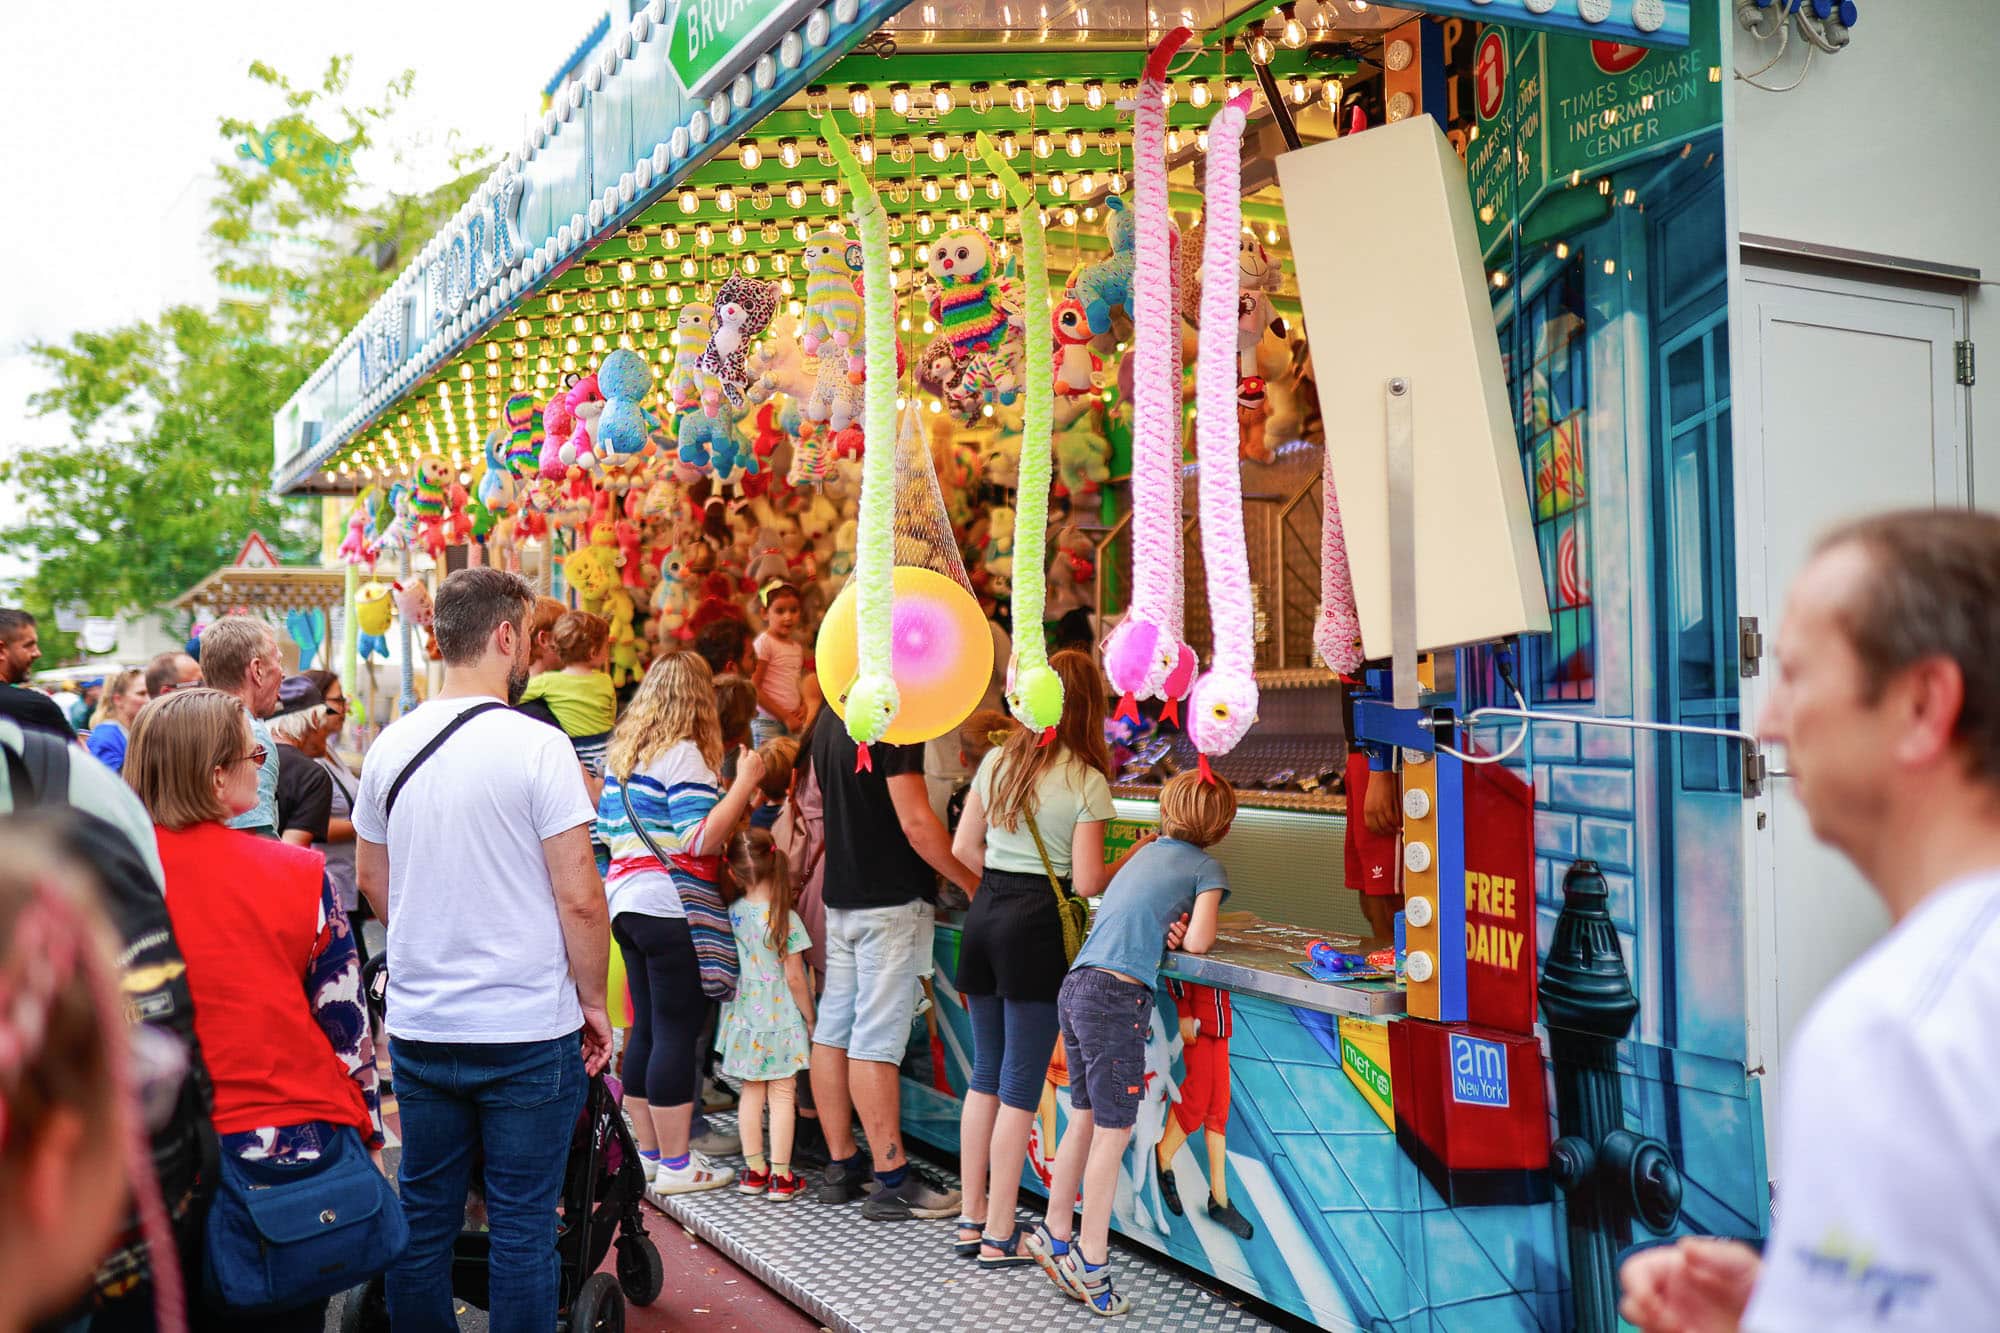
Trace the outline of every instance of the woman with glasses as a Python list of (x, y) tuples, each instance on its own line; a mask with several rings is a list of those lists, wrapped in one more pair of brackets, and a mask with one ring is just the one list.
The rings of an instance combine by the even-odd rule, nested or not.
[[(265, 752), (253, 739), (248, 712), (240, 701), (215, 689), (177, 690), (139, 715), (124, 772), (154, 820), (164, 872), (167, 903), (195, 1004), (196, 1032), (214, 1087), (214, 1122), (224, 1152), (244, 1161), (296, 1167), (382, 1145), (375, 1067), (353, 939), (317, 852), (227, 828), (224, 822), (255, 806)], [(319, 1301), (295, 1311), (254, 1321), (260, 1330), (321, 1329), (327, 1303)]]

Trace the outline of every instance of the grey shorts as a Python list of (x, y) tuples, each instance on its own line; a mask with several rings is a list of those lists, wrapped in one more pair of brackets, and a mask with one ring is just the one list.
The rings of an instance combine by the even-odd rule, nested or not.
[(1091, 1112), (1096, 1126), (1108, 1129), (1132, 1128), (1144, 1089), (1145, 1045), (1153, 996), (1150, 989), (1097, 968), (1085, 967), (1068, 973), (1058, 996), (1058, 1013), (1068, 1072), (1072, 1110)]
[(846, 1050), (850, 1059), (900, 1065), (909, 1044), (923, 977), (930, 975), (934, 917), (931, 905), (921, 900), (893, 907), (861, 909), (826, 909), (826, 981), (812, 1037), (813, 1043)]

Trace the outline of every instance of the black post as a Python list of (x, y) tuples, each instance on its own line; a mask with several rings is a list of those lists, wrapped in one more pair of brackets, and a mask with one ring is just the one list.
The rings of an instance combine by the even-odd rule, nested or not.
[(1618, 1327), (1615, 1258), (1630, 1241), (1633, 1218), (1660, 1235), (1670, 1231), (1679, 1212), (1682, 1182), (1664, 1144), (1625, 1130), (1616, 1050), (1640, 1008), (1608, 908), (1608, 890), (1594, 861), (1576, 861), (1564, 878), (1564, 906), (1558, 918), (1539, 989), (1543, 1016), (1549, 1030), (1561, 1136), (1551, 1149), (1555, 1182), (1568, 1194), (1568, 1242), (1576, 1326), (1580, 1333), (1610, 1333)]

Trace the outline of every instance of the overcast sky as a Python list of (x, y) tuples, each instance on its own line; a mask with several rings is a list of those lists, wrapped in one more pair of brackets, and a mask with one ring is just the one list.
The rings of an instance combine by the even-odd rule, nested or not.
[[(0, 177), (9, 205), (0, 212), (0, 252), (8, 264), (0, 306), (0, 451), (67, 438), (60, 423), (30, 418), (27, 397), (45, 382), (25, 347), (146, 317), (170, 302), (212, 295), (203, 240), (213, 164), (225, 150), (216, 129), (226, 115), (258, 120), (275, 112), (277, 99), (244, 74), (253, 59), (273, 64), (298, 84), (313, 84), (330, 56), (350, 53), (357, 62), (350, 90), (373, 96), (402, 68), (415, 70), (415, 89), (400, 128), (433, 141), (400, 178), (388, 162), (364, 163), (364, 173), (403, 189), (442, 181), (446, 130), (502, 151), (518, 142), (538, 109), (540, 89), (604, 11), (602, 0), (485, 0), (471, 5), (412, 0), (350, 0), (336, 8), (245, 0), (110, 1), (0, 0), (0, 48), (9, 54), (12, 124), (0, 133)], [(24, 552), (0, 552), (0, 578), (19, 573)], [(0, 516), (14, 512), (10, 498), (0, 494)]]

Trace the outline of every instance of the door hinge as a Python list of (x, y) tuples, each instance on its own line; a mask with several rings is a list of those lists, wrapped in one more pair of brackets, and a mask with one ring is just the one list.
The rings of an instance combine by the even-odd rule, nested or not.
[(1739, 655), (1740, 677), (1748, 679), (1759, 675), (1764, 647), (1764, 642), (1757, 617), (1739, 617)]
[(1742, 746), (1742, 797), (1747, 800), (1752, 800), (1762, 795), (1768, 777), (1766, 760), (1757, 746), (1747, 743)]
[(1976, 375), (1975, 346), (1971, 339), (1958, 340), (1954, 345), (1955, 375), (1956, 383), (1963, 386), (1971, 386), (1975, 384)]

